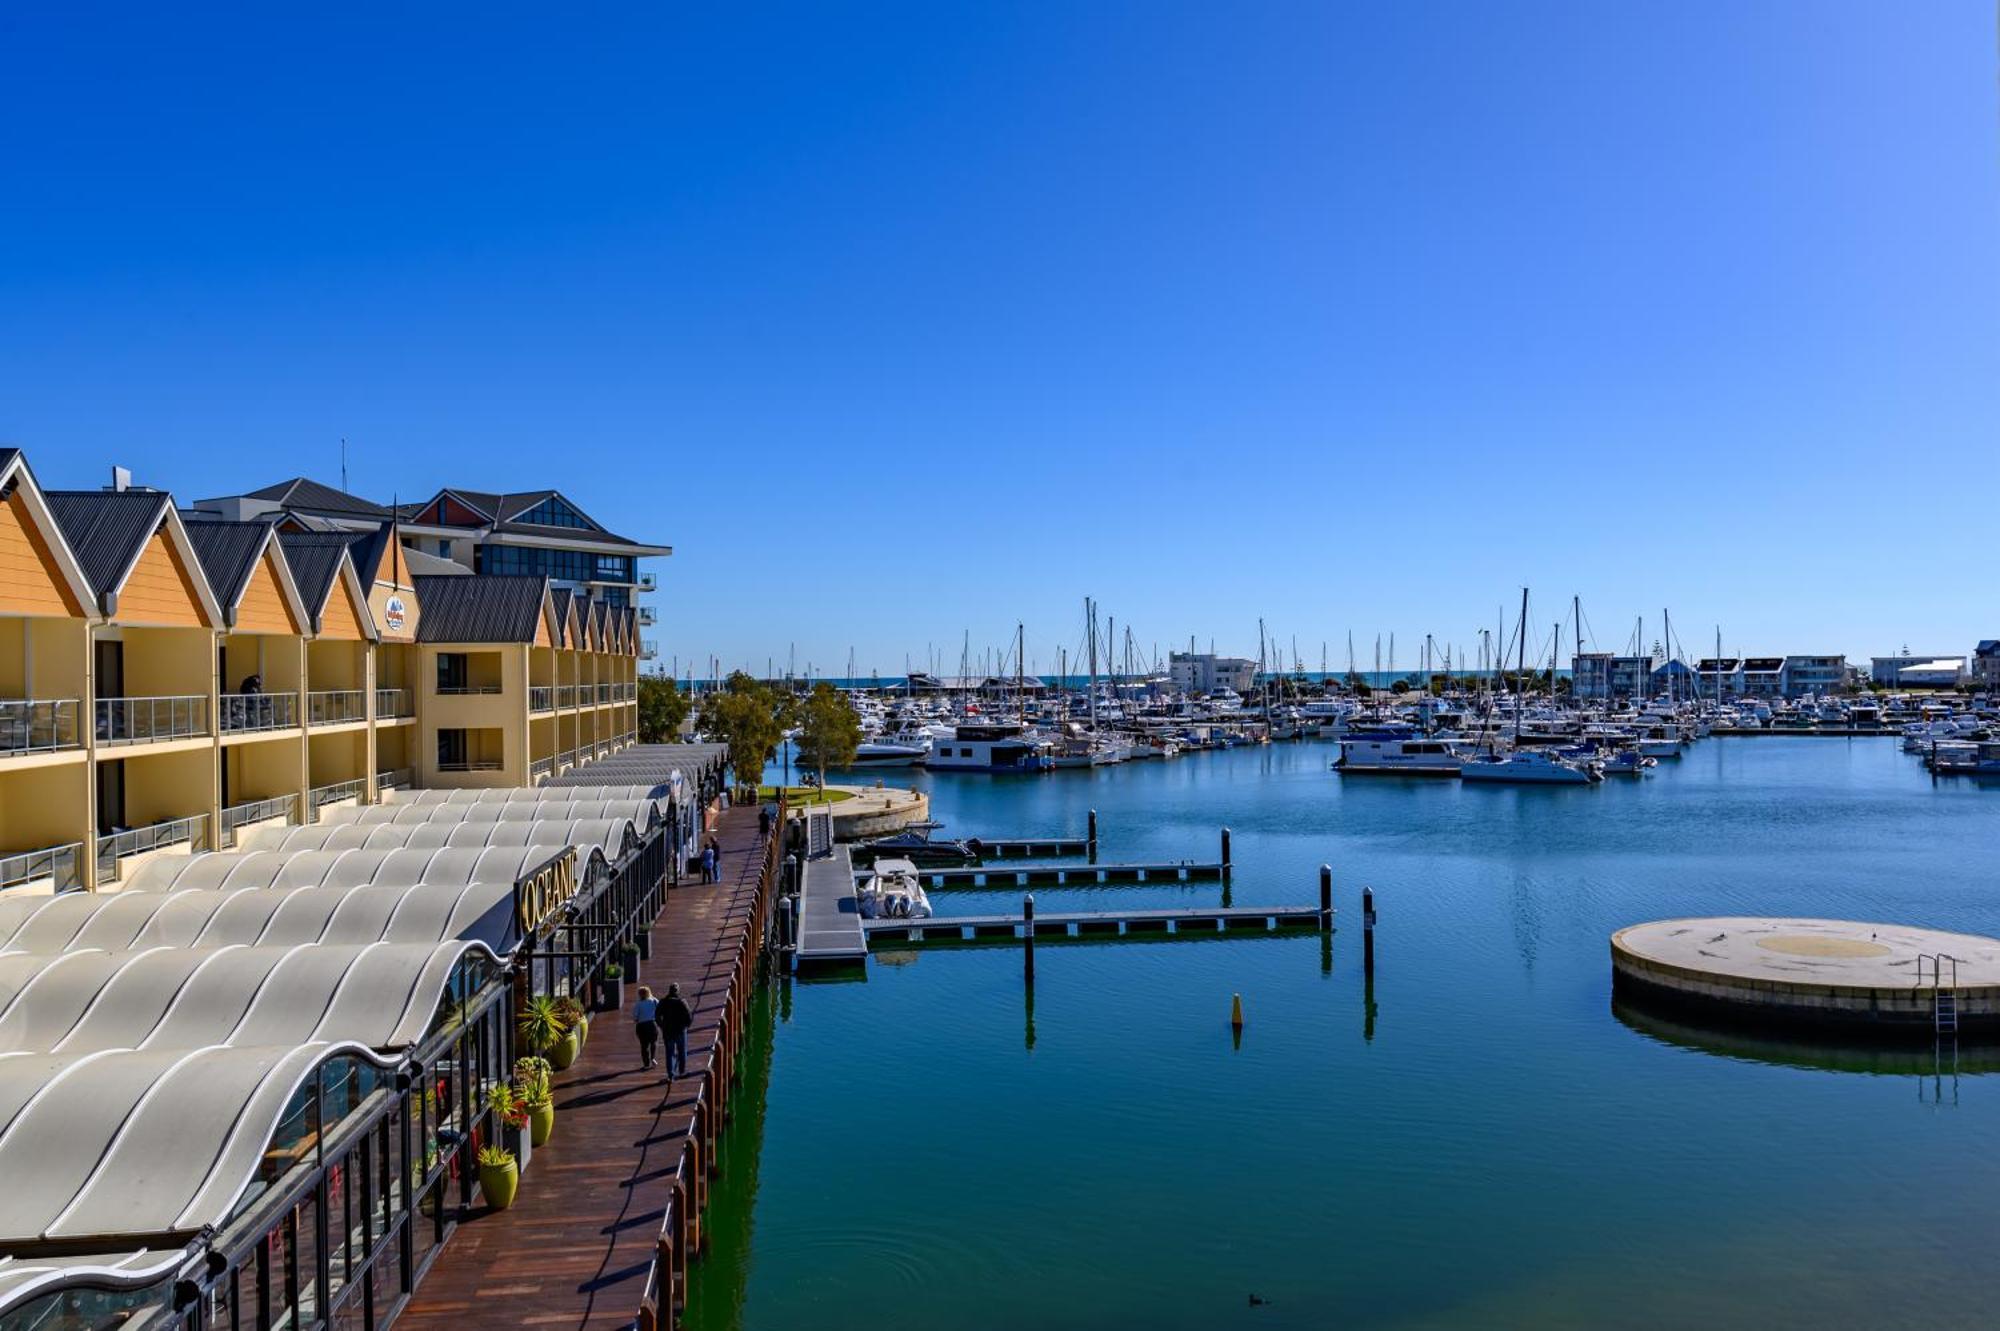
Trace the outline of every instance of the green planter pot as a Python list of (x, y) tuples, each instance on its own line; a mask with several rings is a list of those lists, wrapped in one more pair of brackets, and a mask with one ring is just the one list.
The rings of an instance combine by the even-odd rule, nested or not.
[(532, 1146), (538, 1147), (546, 1143), (552, 1132), (555, 1119), (555, 1110), (552, 1104), (538, 1110), (530, 1109), (529, 1114), (529, 1139)]
[(478, 1174), (482, 1194), (490, 1208), (495, 1211), (502, 1211), (511, 1206), (518, 1192), (519, 1174), (516, 1165), (511, 1161), (503, 1166), (478, 1165)]
[(578, 1056), (581, 1045), (581, 1034), (573, 1030), (561, 1041), (551, 1047), (547, 1054), (551, 1067), (556, 1071), (565, 1070), (572, 1065)]

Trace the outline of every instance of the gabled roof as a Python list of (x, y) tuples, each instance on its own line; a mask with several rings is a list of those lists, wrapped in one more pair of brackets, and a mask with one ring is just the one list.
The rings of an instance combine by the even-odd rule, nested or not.
[(415, 548), (406, 548), (400, 553), (407, 574), (424, 574), (438, 576), (472, 576), (472, 570), (453, 560), (430, 554)]
[(1982, 657), (2000, 655), (2000, 640), (1982, 640), (1976, 645), (1975, 654)]
[[(450, 498), (480, 517), (489, 531), (498, 534), (510, 534), (603, 545), (631, 547), (637, 553), (671, 553), (671, 547), (653, 546), (610, 532), (573, 501), (556, 489), (544, 489), (507, 493), (498, 493), (447, 487), (422, 503), (398, 506), (397, 514), (410, 522), (442, 499)], [(526, 516), (543, 503), (556, 500), (574, 513), (584, 525), (578, 526), (540, 523), (526, 520)]]
[(279, 538), (300, 594), (310, 614), (315, 617), (324, 606), (348, 549), (348, 536), (329, 533), (281, 532)]
[(573, 596), (571, 588), (557, 586), (551, 588), (551, 596), (557, 630), (555, 636), (555, 645), (559, 647), (572, 647), (575, 634), (575, 621), (572, 614)]
[(418, 627), (419, 643), (533, 643), (538, 617), (543, 613), (549, 591), (546, 577), (526, 575), (487, 575), (472, 577), (419, 575), (413, 580), (422, 614)]
[(370, 501), (307, 478), (297, 477), (248, 492), (242, 497), (263, 500), (289, 508), (312, 512), (340, 514), (344, 516), (389, 518), (389, 510)]
[(169, 541), (185, 562), (197, 598), (210, 624), (220, 624), (222, 614), (187, 531), (168, 493), (144, 490), (99, 490), (91, 491), (47, 491), (43, 497), (101, 608), (106, 610), (136, 566), (153, 535), (164, 527)]
[(96, 593), (45, 493), (40, 488), (22, 450), (0, 447), (0, 502), (5, 502), (10, 494), (17, 493), (30, 513), (77, 605), (88, 615), (96, 610)]
[(1699, 672), (1715, 673), (1733, 671), (1741, 664), (1738, 658), (1703, 658), (1698, 663), (1697, 668)]
[(188, 525), (189, 536), (204, 574), (225, 612), (233, 609), (245, 590), (274, 531), (270, 524), (258, 522), (197, 521)]
[(1784, 665), (1784, 658), (1746, 658), (1743, 662), (1743, 666), (1746, 671), (1773, 672), (1782, 669)]

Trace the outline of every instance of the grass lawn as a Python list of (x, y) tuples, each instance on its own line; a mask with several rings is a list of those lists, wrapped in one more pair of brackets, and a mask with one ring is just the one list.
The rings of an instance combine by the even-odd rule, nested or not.
[[(803, 786), (791, 786), (783, 789), (789, 807), (799, 807), (816, 804), (834, 804), (853, 797), (853, 792), (840, 789), (823, 791)], [(778, 799), (779, 787), (766, 785), (759, 788), (759, 800), (772, 801)]]

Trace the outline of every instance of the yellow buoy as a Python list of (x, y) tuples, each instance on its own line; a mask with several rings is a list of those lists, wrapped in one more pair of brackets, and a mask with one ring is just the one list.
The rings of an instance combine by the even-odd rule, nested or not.
[(1239, 993), (1233, 995), (1232, 1004), (1231, 1027), (1240, 1031), (1244, 1023), (1241, 999)]

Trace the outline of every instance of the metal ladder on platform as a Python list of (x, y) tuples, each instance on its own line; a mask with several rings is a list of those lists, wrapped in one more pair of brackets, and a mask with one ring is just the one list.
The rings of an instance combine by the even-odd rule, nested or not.
[(1922, 989), (1927, 970), (1932, 983), (1934, 1031), (1938, 1034), (1956, 1034), (1958, 1027), (1958, 1016), (1956, 986), (1956, 959), (1948, 954), (1919, 954), (1917, 961), (1917, 988)]

